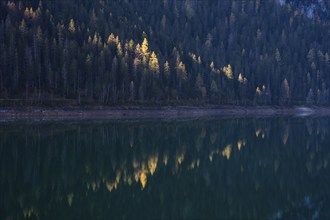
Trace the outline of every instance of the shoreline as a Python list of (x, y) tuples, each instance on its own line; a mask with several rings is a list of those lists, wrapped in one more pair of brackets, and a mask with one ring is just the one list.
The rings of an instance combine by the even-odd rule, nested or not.
[(299, 106), (285, 107), (274, 106), (256, 107), (228, 106), (188, 107), (168, 107), (103, 107), (81, 108), (74, 108), (70, 107), (66, 108), (41, 108), (37, 107), (27, 108), (0, 108), (0, 121), (27, 119), (53, 120), (60, 119), (58, 120), (67, 119), (77, 120), (90, 119), (146, 119), (150, 118), (154, 119), (175, 118), (190, 118), (211, 117), (236, 116), (245, 117), (260, 116), (264, 117), (277, 116), (309, 116), (313, 115), (320, 116), (330, 116), (330, 107), (303, 107)]

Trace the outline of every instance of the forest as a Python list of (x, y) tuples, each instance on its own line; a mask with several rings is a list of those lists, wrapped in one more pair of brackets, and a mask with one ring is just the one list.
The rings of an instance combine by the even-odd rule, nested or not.
[(92, 1), (86, 0), (56, 1), (42, 0), (40, 1), (0, 1), (0, 106), (15, 105), (100, 105), (114, 106), (135, 105), (181, 105), (185, 104), (248, 105), (315, 105), (326, 106), (330, 104), (330, 36), (329, 1), (257, 0), (158, 0), (106, 0)]

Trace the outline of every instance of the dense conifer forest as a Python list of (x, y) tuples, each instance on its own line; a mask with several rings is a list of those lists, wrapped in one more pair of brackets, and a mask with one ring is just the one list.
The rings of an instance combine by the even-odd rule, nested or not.
[(145, 105), (156, 103), (164, 105), (181, 104), (292, 105), (298, 104), (319, 105), (330, 105), (330, 36), (329, 1), (259, 0), (124, 0), (107, 0), (91, 1), (87, 0), (53, 1), (0, 1), (0, 105), (6, 105), (11, 103), (40, 105), (52, 103), (76, 105), (91, 104), (115, 106), (124, 105)]

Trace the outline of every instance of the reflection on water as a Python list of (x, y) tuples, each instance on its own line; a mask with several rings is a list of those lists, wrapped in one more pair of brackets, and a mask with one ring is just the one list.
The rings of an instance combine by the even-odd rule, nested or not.
[(242, 119), (215, 119), (187, 121), (147, 121), (64, 123), (38, 123), (4, 124), (0, 125), (0, 159), (1, 166), (0, 219), (35, 218), (82, 218), (105, 219), (114, 218), (196, 218), (257, 219), (322, 219), (330, 217), (330, 211), (325, 207), (330, 207), (330, 139), (329, 134), (330, 118), (276, 118)]

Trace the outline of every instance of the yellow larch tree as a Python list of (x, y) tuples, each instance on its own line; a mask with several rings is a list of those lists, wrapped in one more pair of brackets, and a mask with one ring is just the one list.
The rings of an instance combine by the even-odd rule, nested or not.
[(227, 67), (223, 67), (223, 71), (227, 77), (227, 78), (232, 79), (233, 79), (233, 73), (232, 68), (230, 64), (229, 63)]
[(70, 31), (68, 32), (75, 33), (76, 29), (75, 27), (75, 23), (73, 19), (71, 19), (69, 25), (68, 30)]
[(155, 73), (159, 73), (159, 66), (158, 59), (155, 53), (153, 52), (152, 51), (149, 61), (149, 68), (151, 71)]
[(117, 45), (117, 52), (119, 56), (122, 56), (123, 52), (122, 47), (120, 41)]
[(147, 63), (149, 56), (150, 52), (149, 51), (149, 46), (147, 38), (144, 38), (143, 42), (142, 43), (141, 48), (142, 58), (143, 64), (147, 64)]

